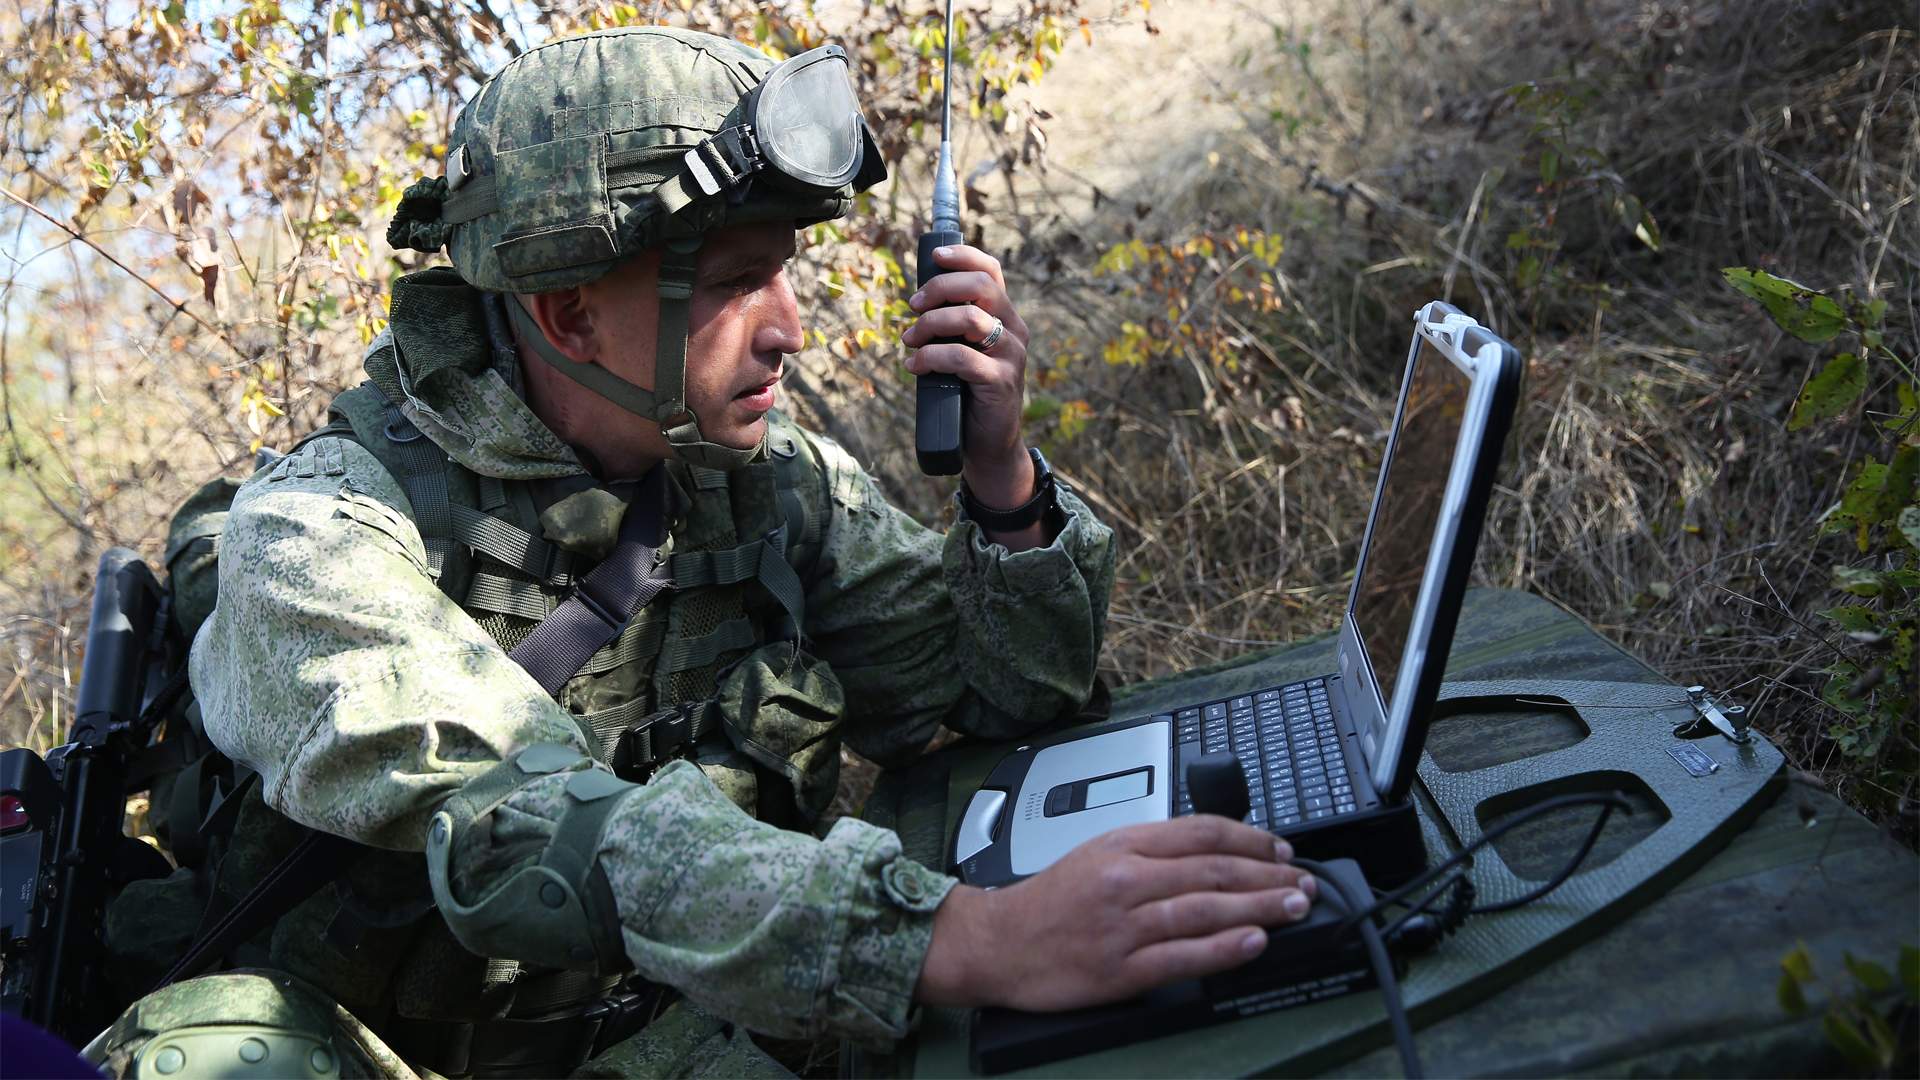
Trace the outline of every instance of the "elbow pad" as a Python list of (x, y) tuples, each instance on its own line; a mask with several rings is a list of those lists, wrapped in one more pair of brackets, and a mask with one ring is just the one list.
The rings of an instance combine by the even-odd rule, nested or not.
[[(463, 946), (477, 955), (610, 974), (630, 969), (611, 886), (597, 861), (601, 833), (614, 808), (640, 786), (623, 780), (576, 749), (556, 744), (538, 744), (522, 751), (469, 782), (445, 802), (429, 823), (425, 850), (432, 892), (446, 923)], [(566, 802), (538, 858), (521, 864), (484, 888), (472, 903), (463, 903), (452, 888), (448, 861), (468, 829), (489, 827), (485, 819), (517, 793), (535, 784), (562, 784)], [(563, 783), (553, 774), (572, 773)]]

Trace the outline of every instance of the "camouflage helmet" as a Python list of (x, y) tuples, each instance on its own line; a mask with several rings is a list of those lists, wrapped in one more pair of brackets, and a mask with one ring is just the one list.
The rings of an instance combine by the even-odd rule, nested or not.
[[(559, 39), (523, 53), (490, 79), (462, 110), (452, 132), (444, 175), (409, 187), (387, 233), (391, 245), (436, 252), (443, 244), (460, 276), (478, 289), (517, 294), (556, 291), (593, 282), (627, 256), (662, 248), (654, 389), (640, 388), (598, 365), (575, 362), (552, 347), (519, 302), (506, 304), (522, 336), (547, 363), (614, 403), (660, 424), (680, 458), (711, 467), (735, 468), (761, 455), (706, 442), (685, 402), (685, 353), (694, 265), (703, 233), (731, 226), (789, 220), (799, 227), (845, 215), (855, 194), (886, 177), (885, 167), (847, 82), (844, 54), (830, 45), (778, 63), (743, 43), (671, 27), (630, 27)], [(810, 111), (828, 118), (831, 165), (810, 171), (774, 146), (782, 121)], [(822, 125), (788, 124), (816, 133)]]

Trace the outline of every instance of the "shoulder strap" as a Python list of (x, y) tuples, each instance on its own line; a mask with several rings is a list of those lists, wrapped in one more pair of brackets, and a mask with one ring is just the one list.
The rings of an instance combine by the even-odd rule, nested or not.
[(556, 693), (593, 655), (623, 632), (629, 620), (670, 583), (660, 573), (656, 554), (666, 538), (665, 502), (667, 491), (666, 469), (656, 466), (630, 504), (621, 523), (619, 539), (613, 550), (575, 584), (570, 594), (509, 653), (550, 695)]
[[(296, 449), (319, 437), (348, 437), (369, 451), (398, 482), (409, 499), (428, 558), (430, 570), (441, 590), (457, 602), (465, 600), (471, 569), (463, 540), (456, 531), (456, 518), (465, 518), (461, 510), (471, 511), (473, 478), (408, 420), (379, 383), (369, 380), (338, 395), (330, 406), (330, 424), (301, 440)], [(456, 491), (467, 498), (455, 499)]]

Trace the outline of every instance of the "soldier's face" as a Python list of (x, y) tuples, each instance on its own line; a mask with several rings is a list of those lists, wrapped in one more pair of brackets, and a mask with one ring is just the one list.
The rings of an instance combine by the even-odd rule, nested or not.
[[(724, 229), (707, 235), (699, 251), (686, 356), (686, 399), (706, 440), (746, 450), (760, 442), (787, 356), (801, 350), (805, 335), (785, 266), (794, 254), (794, 230), (788, 223)], [(605, 277), (577, 291), (588, 358), (641, 387), (655, 388), (659, 258), (650, 252), (621, 265)], [(563, 378), (552, 380), (537, 362), (529, 366), (530, 402), (564, 440), (591, 449), (611, 475), (627, 474), (671, 453), (656, 423), (639, 418)]]

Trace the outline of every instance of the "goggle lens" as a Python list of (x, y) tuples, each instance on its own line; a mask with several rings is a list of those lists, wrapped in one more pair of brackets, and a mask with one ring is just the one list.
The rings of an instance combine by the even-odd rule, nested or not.
[(827, 56), (808, 64), (788, 77), (762, 103), (756, 133), (762, 146), (782, 171), (794, 178), (823, 187), (836, 187), (848, 182), (858, 169), (861, 150), (859, 108), (851, 87), (847, 65), (840, 56)]

